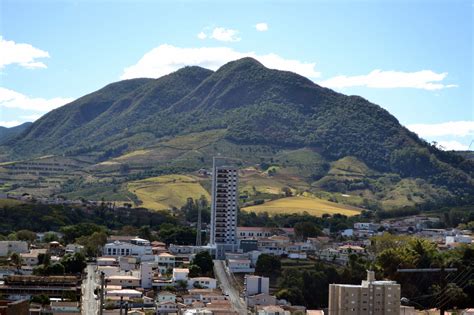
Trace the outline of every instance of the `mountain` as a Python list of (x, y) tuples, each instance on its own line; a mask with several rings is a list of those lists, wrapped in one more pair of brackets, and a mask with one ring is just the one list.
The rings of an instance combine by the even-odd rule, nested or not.
[(26, 122), (22, 124), (14, 127), (9, 128), (0, 126), (0, 144), (9, 140), (17, 136), (23, 132), (30, 126), (33, 124), (30, 122)]
[[(319, 86), (308, 79), (294, 73), (268, 69), (254, 59), (244, 58), (224, 65), (215, 72), (198, 67), (186, 67), (159, 79), (134, 79), (114, 83), (44, 115), (22, 134), (4, 143), (4, 148), (11, 158), (40, 156), (46, 154), (89, 155), (98, 163), (138, 149), (156, 146), (171, 147), (164, 142), (188, 135), (216, 131), (220, 136), (218, 142), (207, 144), (207, 152), (193, 148), (193, 164), (188, 164), (189, 168), (206, 166), (211, 154), (220, 153), (220, 148), (232, 146), (231, 154), (241, 154), (246, 150), (253, 150), (248, 160), (270, 163), (289, 150), (309, 149), (317, 154), (319, 163), (304, 166), (313, 176), (305, 176), (318, 187), (343, 191), (371, 184), (363, 180), (392, 174), (390, 180), (398, 182), (405, 178), (420, 179), (416, 186), (429, 185), (431, 191), (442, 190), (441, 199), (463, 203), (472, 201), (474, 188), (474, 163), (458, 155), (438, 150), (401, 125), (389, 112), (359, 96), (347, 96)], [(361, 178), (354, 175), (335, 176), (331, 171), (331, 164), (347, 157), (371, 170)], [(170, 155), (164, 163), (169, 166), (182, 165), (183, 159)], [(381, 186), (391, 184), (382, 182), (370, 187), (373, 196), (382, 190)], [(126, 157), (113, 163), (124, 163)], [(292, 160), (289, 153), (285, 161)]]

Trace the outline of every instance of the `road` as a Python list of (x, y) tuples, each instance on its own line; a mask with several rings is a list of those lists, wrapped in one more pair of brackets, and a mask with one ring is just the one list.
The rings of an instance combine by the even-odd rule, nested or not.
[(98, 309), (99, 301), (95, 299), (94, 290), (97, 288), (98, 284), (96, 276), (96, 271), (95, 273), (96, 265), (94, 264), (88, 264), (86, 268), (87, 273), (82, 286), (82, 315), (98, 315)]
[(214, 260), (214, 272), (216, 277), (220, 284), (221, 288), (225, 294), (227, 294), (234, 309), (241, 315), (247, 315), (248, 313), (245, 301), (241, 298), (239, 290), (231, 277), (227, 271), (223, 261), (219, 260)]

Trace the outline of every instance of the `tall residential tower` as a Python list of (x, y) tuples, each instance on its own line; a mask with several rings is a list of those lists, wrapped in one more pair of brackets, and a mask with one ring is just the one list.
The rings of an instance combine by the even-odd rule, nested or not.
[(225, 252), (234, 251), (237, 249), (236, 227), (237, 225), (238, 199), (238, 171), (236, 167), (227, 165), (225, 158), (221, 158), (213, 157), (212, 185), (211, 221), (211, 230), (210, 241), (211, 245), (216, 247), (216, 258), (221, 259), (225, 258)]

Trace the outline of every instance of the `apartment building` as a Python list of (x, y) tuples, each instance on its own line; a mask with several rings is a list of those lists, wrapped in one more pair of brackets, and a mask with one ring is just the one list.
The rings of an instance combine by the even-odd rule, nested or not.
[(361, 315), (365, 314), (372, 315), (398, 315), (400, 312), (400, 285), (393, 281), (376, 281), (375, 276), (373, 271), (368, 271), (367, 281), (362, 281), (361, 285), (330, 284), (329, 289), (329, 315)]
[(213, 158), (212, 189), (211, 216), (211, 227), (210, 244), (216, 247), (216, 258), (224, 260), (225, 252), (237, 250), (237, 239), (236, 235), (238, 202), (238, 171), (236, 167), (225, 165), (225, 159), (219, 158)]

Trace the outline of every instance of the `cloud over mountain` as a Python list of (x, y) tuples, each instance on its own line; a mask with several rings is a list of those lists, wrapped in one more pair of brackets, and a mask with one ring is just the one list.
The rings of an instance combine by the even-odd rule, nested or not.
[(121, 79), (127, 79), (144, 77), (153, 78), (157, 78), (175, 71), (185, 66), (189, 66), (194, 65), (213, 70), (216, 70), (227, 62), (245, 57), (251, 57), (257, 59), (264, 65), (269, 68), (281, 70), (291, 71), (310, 78), (319, 78), (320, 72), (316, 71), (316, 64), (314, 63), (285, 58), (273, 53), (260, 55), (254, 52), (240, 52), (228, 47), (212, 47), (190, 48), (182, 48), (167, 44), (163, 44), (146, 53), (137, 63), (124, 69)]

